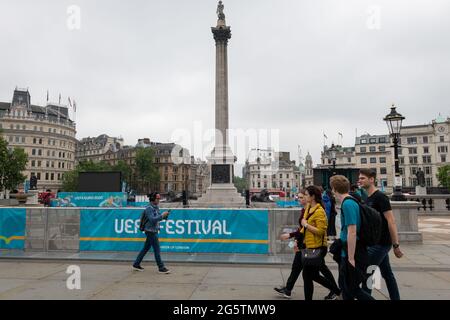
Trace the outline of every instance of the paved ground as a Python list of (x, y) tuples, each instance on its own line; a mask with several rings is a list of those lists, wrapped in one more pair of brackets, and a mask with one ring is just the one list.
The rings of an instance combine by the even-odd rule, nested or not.
[[(81, 254), (49, 254), (14, 252), (0, 252), (0, 299), (165, 299), (186, 300), (209, 299), (223, 300), (232, 299), (283, 299), (274, 294), (273, 287), (284, 283), (289, 275), (291, 255), (255, 257), (232, 255), (227, 256), (215, 255), (163, 255), (172, 271), (172, 275), (161, 275), (157, 273), (150, 254), (145, 264), (147, 267), (144, 273), (131, 272), (130, 263), (137, 253), (110, 254), (106, 253), (85, 255)], [(405, 256), (401, 259), (390, 256), (403, 299), (450, 299), (450, 217), (420, 217), (419, 226), (424, 236), (424, 245), (402, 245)], [(81, 272), (81, 290), (68, 290), (66, 284), (69, 275), (66, 271), (69, 265), (79, 265)], [(304, 299), (301, 277), (293, 294), (293, 299)], [(387, 291), (382, 280), (382, 288), (373, 292), (376, 299), (387, 299)], [(322, 299), (328, 292), (317, 284), (314, 299)], [(337, 278), (337, 267), (327, 256), (328, 265)], [(104, 262), (83, 260), (79, 259), (104, 260)], [(52, 260), (38, 260), (43, 258)]]

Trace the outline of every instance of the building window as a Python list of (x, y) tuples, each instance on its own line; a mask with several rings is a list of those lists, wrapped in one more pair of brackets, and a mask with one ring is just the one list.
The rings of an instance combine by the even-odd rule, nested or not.
[(35, 160), (32, 160), (31, 163), (31, 167), (35, 167)]
[(404, 168), (400, 167), (399, 170), (400, 175), (403, 175), (404, 173)]
[(280, 179), (284, 178), (283, 177), (282, 173), (281, 175), (280, 173)]
[(438, 146), (438, 152), (441, 153), (447, 153), (448, 151), (448, 147), (446, 146)]
[(431, 156), (423, 156), (423, 163), (431, 163)]
[(286, 178), (289, 179), (289, 174), (286, 174)]
[(351, 161), (351, 158), (347, 158), (348, 163), (352, 162)]
[(440, 142), (444, 142), (444, 136), (440, 136)]
[(257, 184), (258, 189), (259, 188), (261, 188), (261, 183), (259, 181)]
[(20, 142), (19, 138), (21, 137), (16, 136), (15, 138), (15, 142), (18, 143)]
[(423, 147), (423, 153), (427, 154), (428, 152), (429, 154), (429, 147), (427, 146), (428, 147)]
[(386, 163), (386, 158), (384, 157), (380, 157), (379, 161), (381, 162), (379, 163)]
[(425, 174), (430, 175), (432, 171), (431, 167), (428, 166), (424, 168), (425, 170)]
[(367, 158), (361, 158), (361, 164), (367, 164)]
[(418, 162), (417, 157), (409, 157), (409, 163), (412, 164), (417, 164)]
[(371, 146), (369, 149), (370, 152), (376, 152), (376, 147), (375, 146)]
[(25, 137), (22, 137), (22, 143), (25, 143)]
[(408, 148), (409, 155), (410, 154), (417, 154), (417, 148)]
[(380, 137), (379, 139), (379, 143), (386, 143), (386, 137)]
[(385, 152), (386, 150), (385, 146), (380, 146), (379, 149), (380, 152)]
[(446, 162), (446, 155), (441, 155), (441, 161), (442, 163)]
[(423, 143), (428, 143), (428, 136), (424, 136), (422, 139), (423, 139)]
[(426, 180), (426, 186), (428, 187), (432, 187), (433, 185), (433, 178), (431, 177), (427, 177)]
[(376, 163), (377, 162), (376, 159), (377, 158), (371, 157), (370, 159), (370, 163)]
[(403, 157), (399, 157), (399, 164), (404, 164), (405, 162), (405, 158)]
[(373, 144), (371, 143), (377, 143), (377, 139), (375, 138), (371, 138), (369, 139), (369, 143)]
[(32, 149), (32, 155), (36, 155), (36, 149)]
[(47, 180), (48, 182), (49, 178), (49, 173), (45, 173), (45, 180)]
[(418, 169), (417, 167), (410, 167), (410, 172), (413, 176), (414, 175), (417, 173)]
[(38, 167), (41, 167), (42, 162), (40, 161), (38, 161), (37, 164)]
[(408, 137), (407, 140), (407, 144), (417, 144), (417, 137)]
[(366, 147), (361, 147), (360, 150), (361, 153), (366, 153)]
[(38, 155), (41, 156), (42, 156), (42, 151), (40, 148), (38, 151)]
[(37, 176), (37, 180), (41, 180), (41, 174), (42, 173), (38, 172), (36, 178)]
[(37, 139), (35, 138), (33, 138), (33, 144), (36, 144)]

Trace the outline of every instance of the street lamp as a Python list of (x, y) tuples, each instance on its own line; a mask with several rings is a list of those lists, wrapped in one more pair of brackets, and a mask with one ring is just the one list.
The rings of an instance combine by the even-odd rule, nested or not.
[(402, 192), (402, 182), (400, 174), (399, 165), (398, 153), (400, 132), (402, 125), (402, 121), (406, 118), (399, 114), (396, 110), (394, 103), (391, 108), (391, 112), (383, 119), (386, 121), (390, 134), (393, 139), (394, 156), (395, 164), (394, 192), (391, 199), (394, 201), (406, 201), (406, 199)]
[(332, 176), (336, 175), (335, 169), (336, 170), (337, 150), (337, 149), (333, 142), (332, 145), (329, 149), (329, 151), (331, 154), (331, 159), (333, 162), (333, 169)]

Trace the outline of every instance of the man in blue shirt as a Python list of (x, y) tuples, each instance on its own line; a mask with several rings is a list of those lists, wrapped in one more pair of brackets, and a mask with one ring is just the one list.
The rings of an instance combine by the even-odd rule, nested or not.
[(159, 224), (163, 219), (167, 219), (169, 215), (169, 212), (165, 212), (161, 214), (158, 206), (160, 199), (160, 193), (153, 193), (149, 195), (150, 205), (145, 209), (145, 213), (148, 219), (147, 219), (144, 230), (147, 237), (146, 241), (143, 248), (136, 259), (133, 265), (133, 270), (138, 271), (145, 271), (140, 265), (144, 257), (151, 247), (153, 247), (155, 259), (159, 269), (159, 273), (167, 274), (171, 272), (165, 267), (160, 255), (160, 248), (158, 235), (159, 229)]
[(366, 279), (367, 259), (367, 252), (365, 247), (358, 242), (358, 235), (360, 230), (361, 224), (360, 210), (358, 202), (350, 196), (350, 182), (346, 177), (339, 175), (331, 177), (330, 182), (332, 190), (337, 202), (341, 204), (341, 227), (340, 240), (342, 244), (341, 259), (339, 266), (339, 285), (342, 291), (342, 298), (345, 300), (353, 300), (356, 298), (359, 300), (374, 300), (369, 294), (361, 289), (360, 285)]

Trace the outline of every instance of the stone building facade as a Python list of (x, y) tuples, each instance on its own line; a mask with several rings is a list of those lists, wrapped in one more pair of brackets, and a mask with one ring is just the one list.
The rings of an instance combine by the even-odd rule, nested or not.
[(0, 102), (0, 128), (3, 132), (3, 136), (11, 147), (16, 147), (24, 149), (28, 156), (28, 162), (24, 174), (29, 181), (32, 176), (36, 176), (38, 190), (50, 189), (57, 192), (62, 186), (62, 180), (65, 173), (74, 169), (75, 164), (76, 134), (76, 123), (69, 118), (68, 106), (49, 102), (45, 107), (31, 104), (31, 96), (28, 89), (15, 88), (11, 102)]

